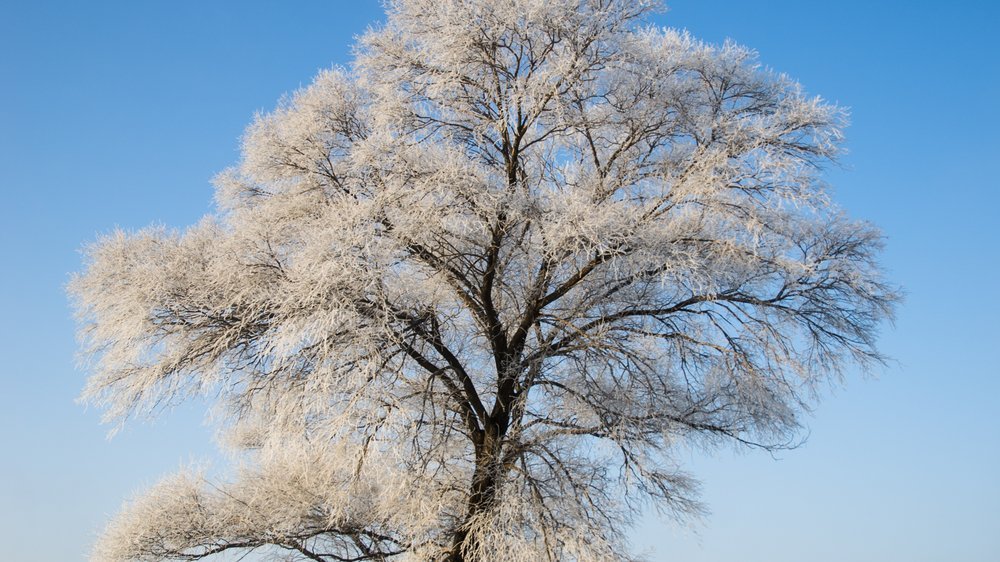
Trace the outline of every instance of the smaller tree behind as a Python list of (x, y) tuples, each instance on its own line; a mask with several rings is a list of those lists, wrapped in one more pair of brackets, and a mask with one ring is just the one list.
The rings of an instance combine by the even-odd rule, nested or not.
[(826, 197), (816, 173), (836, 155), (842, 118), (839, 109), (803, 95), (797, 83), (759, 67), (752, 52), (735, 45), (707, 46), (682, 33), (640, 26), (653, 2), (608, 0), (394, 0), (385, 26), (364, 36), (353, 69), (328, 71), (247, 129), (241, 164), (217, 178), (219, 211), (183, 233), (154, 229), (109, 235), (89, 248), (86, 271), (71, 283), (88, 351), (97, 359), (84, 396), (117, 422), (201, 392), (218, 398), (229, 442), (245, 459), (231, 482), (207, 486), (198, 474), (180, 473), (129, 504), (97, 545), (100, 560), (192, 560), (234, 549), (279, 548), (293, 557), (316, 560), (628, 560), (623, 534), (644, 501), (681, 516), (698, 510), (693, 482), (670, 457), (676, 444), (733, 442), (771, 449), (795, 443), (799, 413), (818, 384), (838, 375), (846, 364), (880, 361), (873, 336), (897, 299), (875, 264), (881, 237), (873, 227), (846, 219)]

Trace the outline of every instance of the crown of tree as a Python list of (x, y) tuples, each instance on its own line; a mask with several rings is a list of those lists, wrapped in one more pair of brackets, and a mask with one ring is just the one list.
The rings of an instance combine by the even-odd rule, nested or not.
[(241, 163), (217, 177), (217, 211), (184, 232), (155, 228), (103, 237), (88, 249), (86, 269), (72, 283), (86, 349), (95, 358), (84, 396), (116, 423), (203, 392), (217, 400), (228, 444), (245, 459), (228, 482), (209, 484), (194, 470), (169, 478), (128, 504), (96, 546), (97, 560), (194, 560), (229, 550), (262, 548), (307, 560), (596, 561), (631, 560), (624, 532), (645, 503), (682, 517), (699, 511), (694, 483), (672, 457), (678, 446), (734, 443), (774, 450), (798, 443), (799, 415), (821, 383), (837, 377), (846, 365), (878, 362), (873, 335), (897, 298), (878, 271), (879, 232), (845, 217), (827, 197), (818, 172), (836, 156), (844, 118), (840, 109), (804, 94), (794, 81), (760, 66), (753, 51), (733, 44), (708, 46), (681, 32), (643, 25), (655, 2), (614, 0), (392, 0), (385, 25), (361, 37), (352, 67), (325, 71), (246, 130)]

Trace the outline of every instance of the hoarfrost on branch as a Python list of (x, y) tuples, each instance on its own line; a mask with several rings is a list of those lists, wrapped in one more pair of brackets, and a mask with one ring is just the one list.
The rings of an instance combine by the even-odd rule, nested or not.
[(772, 449), (795, 443), (800, 414), (819, 384), (837, 377), (845, 365), (878, 362), (873, 336), (897, 300), (875, 263), (881, 240), (876, 228), (846, 218), (827, 197), (817, 173), (837, 155), (844, 117), (838, 108), (804, 94), (793, 80), (761, 67), (752, 51), (734, 44), (708, 46), (681, 32), (642, 24), (654, 2), (614, 0), (392, 0), (385, 25), (362, 36), (351, 68), (328, 70), (247, 128), (241, 163), (217, 177), (218, 211), (184, 232), (155, 228), (106, 236), (88, 248), (86, 269), (71, 285), (93, 371), (83, 396), (116, 423), (202, 393), (217, 399), (228, 444), (242, 459), (229, 481), (210, 484), (196, 471), (182, 471), (130, 502), (102, 536), (93, 555), (99, 560), (195, 560), (228, 550), (275, 549), (296, 560), (631, 560), (623, 534), (645, 501), (679, 517), (699, 511), (694, 482), (671, 457), (678, 445), (734, 443)]

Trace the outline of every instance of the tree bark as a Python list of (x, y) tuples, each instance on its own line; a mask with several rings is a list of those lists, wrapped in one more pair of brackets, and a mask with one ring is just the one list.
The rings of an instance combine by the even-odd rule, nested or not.
[(445, 562), (472, 562), (464, 553), (475, 548), (474, 539), (469, 532), (469, 526), (477, 515), (492, 509), (496, 499), (497, 486), (502, 476), (502, 458), (503, 440), (508, 428), (508, 416), (502, 411), (498, 415), (490, 417), (484, 428), (482, 441), (476, 445), (476, 465), (470, 486), (468, 505), (464, 522), (454, 533), (451, 549)]

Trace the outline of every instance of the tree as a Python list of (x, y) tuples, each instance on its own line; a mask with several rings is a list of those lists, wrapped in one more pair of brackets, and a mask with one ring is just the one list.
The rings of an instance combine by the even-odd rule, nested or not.
[(169, 478), (127, 505), (95, 547), (97, 560), (194, 560), (232, 549), (276, 548), (292, 558), (319, 560), (629, 560), (622, 533), (645, 502), (680, 517), (699, 511), (694, 481), (671, 458), (678, 445), (735, 443), (770, 450), (796, 444), (799, 417), (820, 384), (836, 378), (845, 366), (880, 362), (873, 337), (898, 298), (875, 263), (882, 239), (874, 227), (845, 218), (824, 193), (819, 171), (836, 157), (844, 119), (840, 109), (803, 93), (793, 80), (760, 67), (752, 51), (733, 44), (708, 46), (681, 32), (643, 26), (652, 0), (392, 0), (386, 24), (361, 38), (353, 67), (327, 71), (247, 128), (241, 163), (217, 177), (218, 211), (182, 233), (159, 228), (107, 235), (88, 248), (86, 269), (70, 283), (93, 371), (83, 395), (118, 423), (201, 393), (216, 399), (227, 441), (241, 460), (231, 481), (209, 484), (194, 470)]

